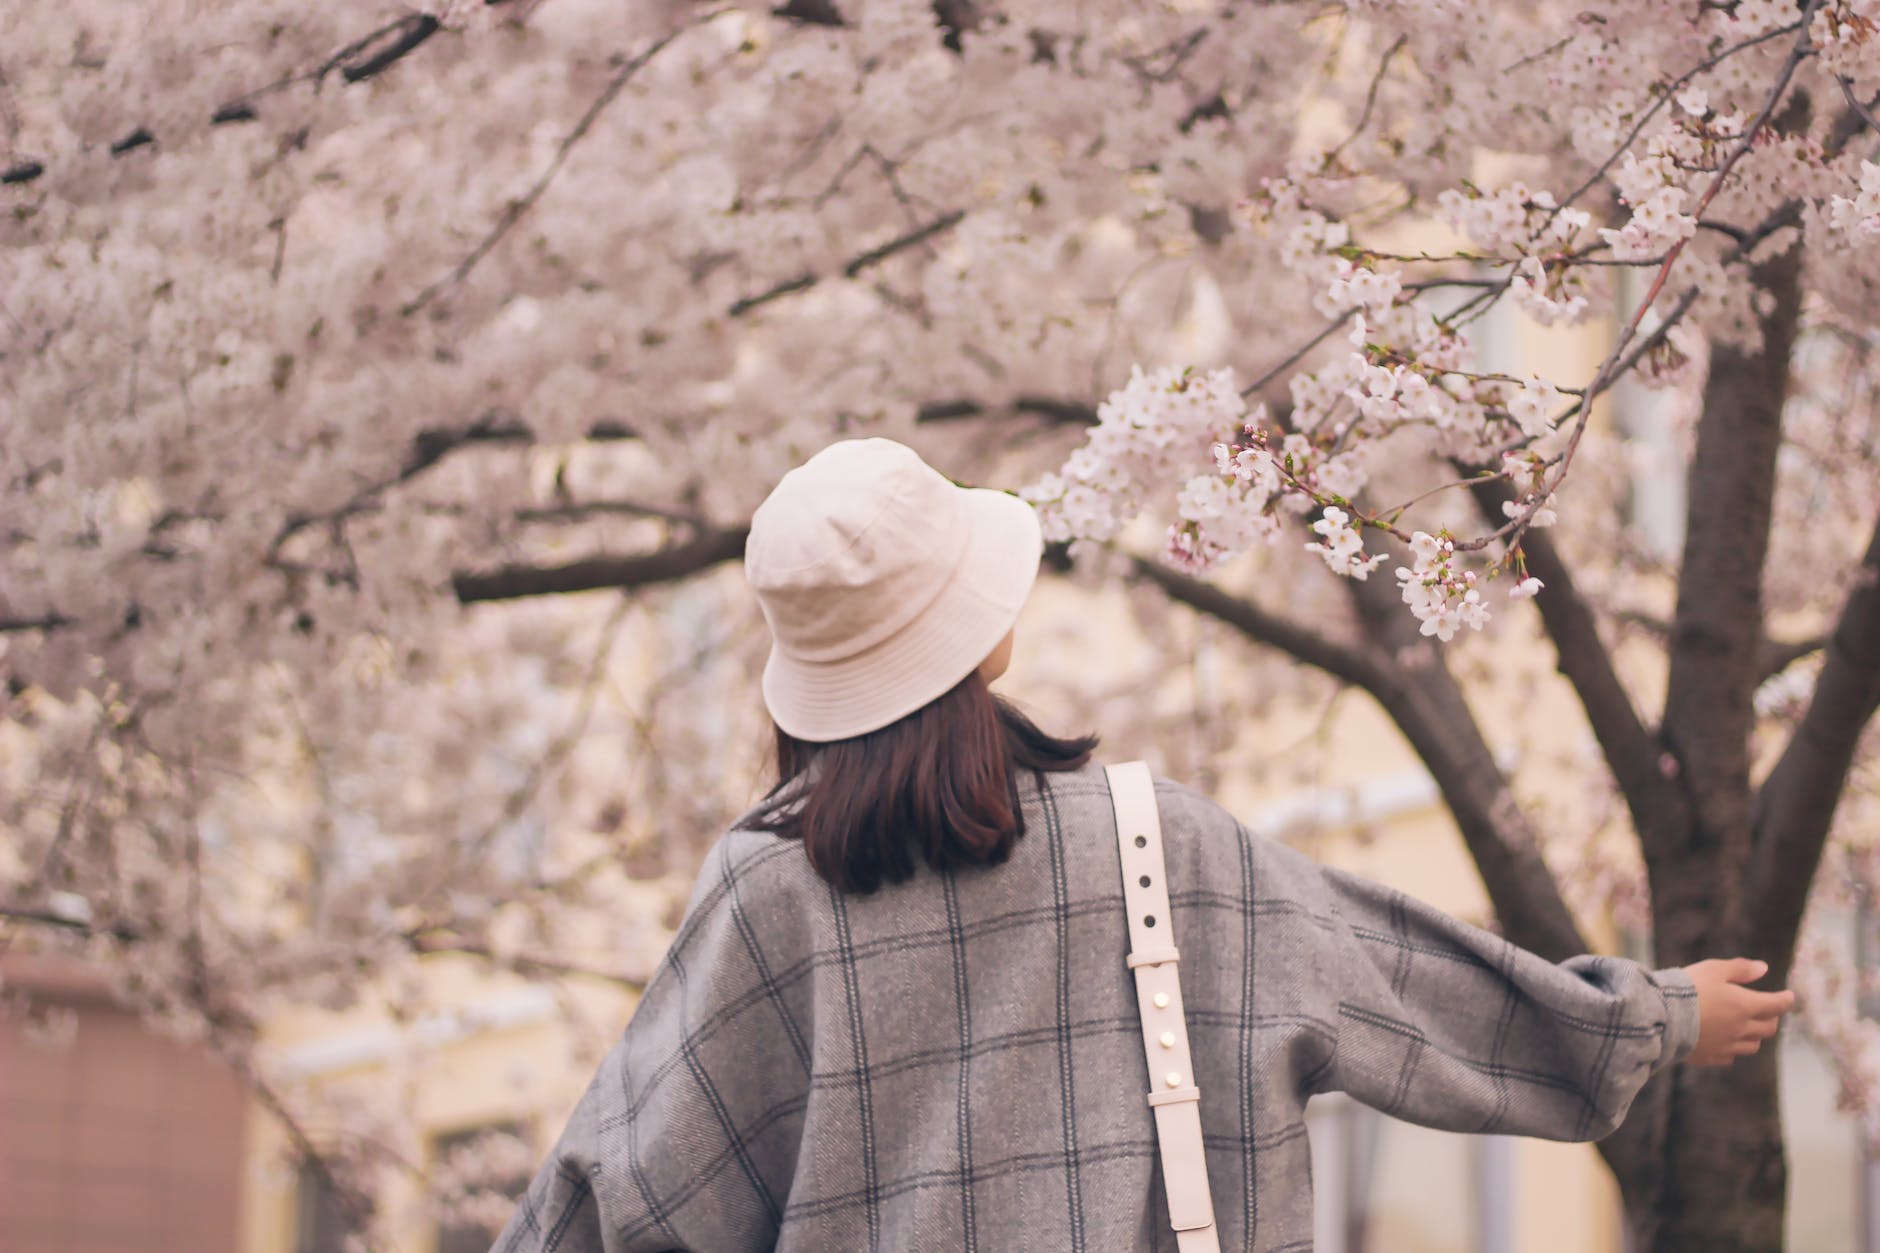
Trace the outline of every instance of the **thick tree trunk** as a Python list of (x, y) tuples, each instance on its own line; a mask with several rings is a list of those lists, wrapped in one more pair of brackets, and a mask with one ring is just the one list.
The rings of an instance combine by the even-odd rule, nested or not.
[(1776, 1051), (1770, 1047), (1725, 1069), (1681, 1069), (1668, 1076), (1670, 1089), (1662, 1169), (1644, 1177), (1619, 1177), (1633, 1248), (1638, 1253), (1769, 1253), (1782, 1249), (1787, 1176), (1778, 1107)]
[[(1682, 964), (1708, 957), (1751, 956), (1785, 965), (1786, 952), (1745, 953), (1745, 898), (1755, 894), (1747, 875), (1752, 847), (1751, 734), (1755, 725), (1751, 697), (1761, 677), (1758, 657), (1764, 634), (1762, 571), (1773, 514), (1776, 460), (1800, 305), (1800, 254), (1794, 249), (1754, 268), (1756, 283), (1770, 298), (1760, 322), (1764, 341), (1754, 354), (1723, 348), (1713, 360), (1698, 429), (1664, 716), (1660, 731), (1685, 801), (1677, 829), (1640, 829), (1652, 892), (1656, 954), (1663, 964)], [(1782, 1248), (1787, 1175), (1777, 1102), (1776, 1049), (1767, 1047), (1757, 1057), (1717, 1070), (1681, 1070), (1670, 1078), (1659, 1167), (1620, 1180), (1639, 1250), (1685, 1253), (1772, 1253)]]

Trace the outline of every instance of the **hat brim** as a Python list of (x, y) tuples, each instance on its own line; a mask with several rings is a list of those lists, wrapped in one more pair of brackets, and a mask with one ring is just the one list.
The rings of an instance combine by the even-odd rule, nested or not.
[(815, 743), (846, 739), (888, 726), (949, 691), (983, 662), (1015, 623), (1035, 581), (1042, 552), (1041, 528), (1032, 506), (1015, 496), (986, 489), (963, 489), (970, 536), (952, 576), (933, 604), (898, 632), (854, 655), (833, 661), (808, 661), (787, 655), (774, 642), (761, 680), (765, 703), (778, 727), (794, 738)]

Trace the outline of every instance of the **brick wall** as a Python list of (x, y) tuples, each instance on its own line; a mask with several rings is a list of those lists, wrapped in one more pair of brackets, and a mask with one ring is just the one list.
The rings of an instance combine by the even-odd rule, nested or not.
[(0, 965), (10, 998), (23, 993), (36, 1010), (53, 1007), (76, 1013), (76, 1031), (62, 1048), (36, 1042), (17, 1013), (0, 1017), (0, 1248), (9, 1253), (236, 1253), (246, 1098), (233, 1075), (199, 1049), (149, 1032), (134, 1016), (111, 1004), (97, 978), (75, 963), (9, 954)]

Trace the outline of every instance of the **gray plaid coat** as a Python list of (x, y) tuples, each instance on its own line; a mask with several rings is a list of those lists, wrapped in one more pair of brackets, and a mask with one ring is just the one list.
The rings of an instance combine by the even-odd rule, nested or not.
[[(710, 853), (671, 951), (496, 1246), (505, 1253), (540, 1250), (1171, 1250), (1126, 943), (1113, 815), (1103, 774), (1094, 766), (1023, 783), (1025, 833), (1007, 864), (945, 875), (929, 871), (870, 896), (842, 897), (813, 874), (798, 844), (734, 829)], [(1694, 990), (1684, 974), (1591, 955), (1556, 966), (1404, 896), (1252, 835), (1210, 800), (1158, 781), (1177, 943), (1217, 1220), (1224, 1249), (1309, 1250), (1313, 1208), (1303, 1107), (1309, 1094), (1338, 1090), (1405, 1120), (1448, 1129), (1587, 1141), (1615, 1129), (1648, 1076), (1690, 1052), (1699, 1024)]]

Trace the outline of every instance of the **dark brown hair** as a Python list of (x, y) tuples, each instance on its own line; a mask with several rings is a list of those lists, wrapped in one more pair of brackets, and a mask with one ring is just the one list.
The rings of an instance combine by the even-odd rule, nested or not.
[(1063, 740), (1049, 735), (998, 696), (974, 672), (944, 695), (886, 727), (848, 739), (823, 743), (798, 740), (777, 728), (776, 751), (779, 781), (744, 825), (801, 841), (816, 873), (844, 892), (865, 893), (912, 877), (920, 860), (937, 869), (1004, 862), (1024, 829), (1016, 783), (1018, 771), (1069, 771), (1085, 765), (1097, 743), (1095, 735)]

